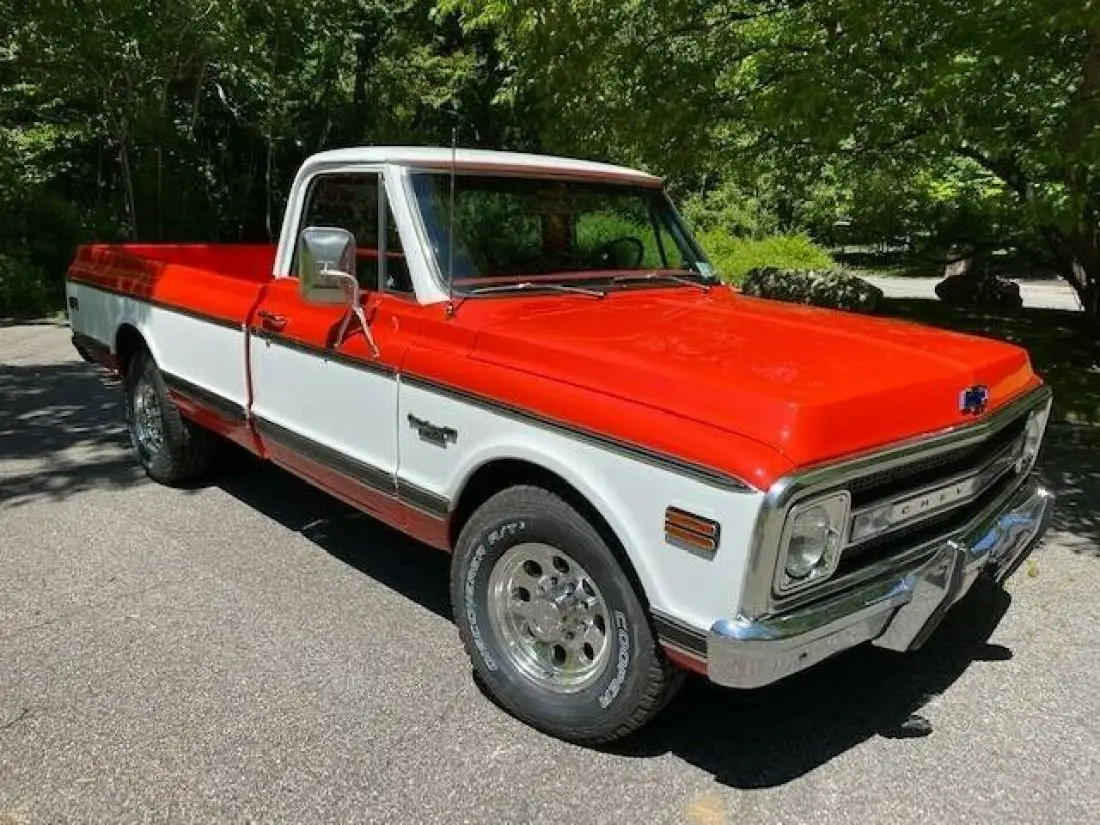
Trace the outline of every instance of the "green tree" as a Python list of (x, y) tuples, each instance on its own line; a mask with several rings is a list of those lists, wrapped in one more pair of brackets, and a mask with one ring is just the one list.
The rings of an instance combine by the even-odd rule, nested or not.
[[(0, 38), (0, 257), (5, 260), (0, 316), (17, 303), (2, 294), (59, 297), (62, 273), (80, 239), (201, 240), (270, 240), (278, 230), (285, 194), (302, 159), (330, 147), (377, 143), (447, 144), (454, 128), (462, 145), (535, 147), (522, 104), (489, 106), (508, 74), (491, 33), (465, 31), (454, 14), (438, 11), (431, 0), (300, 0), (276, 5), (258, 0), (0, 0), (0, 18), (8, 25)], [(20, 308), (35, 303), (20, 297)]]
[[(538, 93), (543, 112), (570, 112), (544, 125), (551, 144), (618, 156), (682, 178), (701, 168), (744, 182), (764, 163), (792, 186), (787, 204), (810, 197), (807, 184), (826, 172), (861, 184), (878, 175), (904, 179), (934, 215), (967, 221), (976, 216), (1026, 229), (1079, 295), (1094, 325), (1100, 323), (1100, 54), (1100, 15), (1097, 0), (680, 0), (657, 4), (635, 0), (444, 0), (464, 12), (466, 26), (493, 28), (516, 71), (505, 93)], [(944, 210), (945, 196), (952, 185), (966, 203)]]

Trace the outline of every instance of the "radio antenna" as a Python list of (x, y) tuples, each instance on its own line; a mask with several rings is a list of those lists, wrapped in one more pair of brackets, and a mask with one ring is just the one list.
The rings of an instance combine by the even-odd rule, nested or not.
[(448, 296), (447, 311), (448, 317), (453, 317), (455, 310), (453, 299), (453, 272), (455, 216), (455, 184), (456, 162), (457, 129), (455, 125), (452, 129), (452, 138), (450, 172), (448, 250), (447, 261), (447, 288)]

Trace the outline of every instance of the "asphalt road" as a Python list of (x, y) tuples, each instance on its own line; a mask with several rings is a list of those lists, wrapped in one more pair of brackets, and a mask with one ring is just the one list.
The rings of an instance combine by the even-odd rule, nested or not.
[[(1081, 311), (1081, 303), (1073, 289), (1064, 280), (1029, 280), (1015, 279), (1019, 286), (1024, 307), (1077, 311)], [(914, 298), (936, 300), (935, 286), (942, 281), (942, 277), (885, 277), (860, 275), (863, 279), (879, 287), (887, 298)]]
[(1100, 822), (1100, 449), (1051, 442), (1044, 457), (1045, 474), (1063, 495), (1054, 532), (1037, 555), (1037, 576), (1021, 571), (1005, 592), (982, 588), (959, 606), (926, 649), (905, 656), (869, 649), (850, 653), (781, 685), (751, 693), (726, 692), (695, 679), (652, 728), (611, 750), (587, 750), (551, 740), (512, 720), (478, 692), (447, 611), (446, 557), (369, 521), (281, 472), (246, 459), (232, 464), (208, 486), (182, 491), (156, 486), (136, 473), (125, 449), (118, 389), (74, 357), (63, 326), (0, 327), (0, 824), (74, 822), (475, 822), (766, 823)]

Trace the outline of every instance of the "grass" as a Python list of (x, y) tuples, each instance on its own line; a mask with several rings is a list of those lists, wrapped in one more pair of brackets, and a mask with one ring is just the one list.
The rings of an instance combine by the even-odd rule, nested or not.
[(1018, 314), (950, 307), (938, 301), (915, 299), (890, 299), (881, 311), (885, 314), (933, 326), (1009, 341), (1028, 350), (1034, 368), (1052, 388), (1054, 395), (1052, 421), (1073, 425), (1100, 426), (1100, 341), (1089, 338), (1082, 329), (1082, 314), (1061, 310), (1029, 308)]

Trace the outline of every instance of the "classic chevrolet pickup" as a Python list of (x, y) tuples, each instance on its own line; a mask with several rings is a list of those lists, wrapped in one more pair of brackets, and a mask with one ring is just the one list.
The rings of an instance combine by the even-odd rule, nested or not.
[(721, 284), (654, 176), (610, 165), (523, 154), (378, 147), (325, 152), (306, 161), (293, 184), (278, 245), (91, 245), (80, 248), (66, 281), (70, 320), (77, 351), (122, 375), (133, 450), (150, 477), (167, 484), (190, 482), (207, 470), (218, 443), (227, 438), (415, 538), (451, 553), (453, 617), (477, 675), (503, 707), (543, 731), (580, 743), (607, 742), (639, 728), (672, 696), (686, 670), (738, 689), (766, 685), (862, 642), (901, 652), (919, 646), (981, 573), (1003, 581), (1028, 555), (1045, 530), (1053, 499), (1032, 476), (1052, 400), (1023, 351), (1007, 344), (894, 321), (748, 298)]

